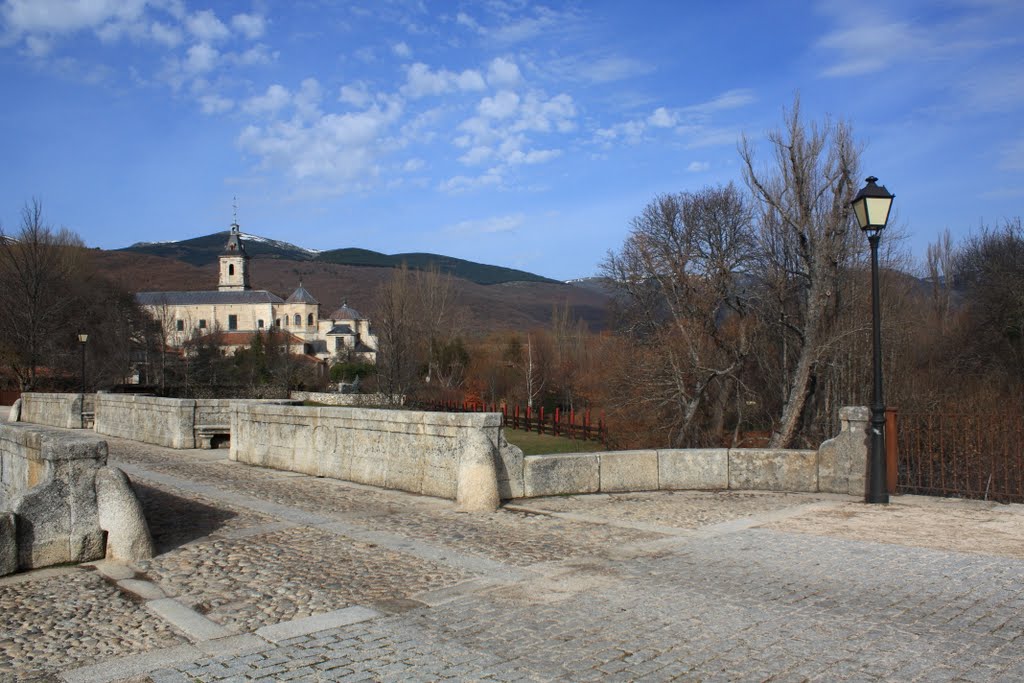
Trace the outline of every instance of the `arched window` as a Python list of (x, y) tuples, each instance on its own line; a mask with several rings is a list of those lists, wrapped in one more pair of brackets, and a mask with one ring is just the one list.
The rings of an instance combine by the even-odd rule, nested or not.
[(229, 264), (228, 267), (228, 272), (229, 276), (233, 276), (235, 273), (234, 268), (234, 264)]
[(307, 317), (307, 326), (313, 326), (314, 324), (314, 318), (312, 313), (309, 313)]
[(281, 326), (281, 320), (279, 319), (275, 319), (275, 321), (274, 326), (280, 328)]
[(301, 326), (301, 315), (297, 313), (295, 314), (294, 315), (294, 326)]

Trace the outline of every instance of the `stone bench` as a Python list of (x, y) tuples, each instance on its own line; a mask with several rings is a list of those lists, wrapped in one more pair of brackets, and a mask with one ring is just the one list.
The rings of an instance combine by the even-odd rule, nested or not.
[(196, 448), (203, 449), (209, 449), (225, 447), (229, 447), (231, 434), (230, 425), (196, 425), (194, 429)]

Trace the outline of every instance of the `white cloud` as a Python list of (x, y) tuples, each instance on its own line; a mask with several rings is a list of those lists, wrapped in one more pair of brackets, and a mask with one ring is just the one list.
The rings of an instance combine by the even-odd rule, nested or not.
[(563, 133), (569, 132), (575, 128), (574, 118), (576, 114), (575, 106), (571, 96), (563, 93), (546, 100), (536, 93), (530, 93), (523, 100), (518, 120), (512, 128), (517, 131), (528, 131), (547, 132), (553, 129)]
[(34, 35), (26, 36), (25, 43), (25, 52), (28, 56), (38, 58), (44, 57), (49, 54), (52, 48), (52, 44), (49, 39)]
[(463, 221), (444, 227), (442, 231), (449, 234), (466, 235), (480, 235), (504, 233), (514, 233), (525, 221), (525, 216), (521, 213), (502, 216), (497, 216), (483, 219)]
[(98, 28), (109, 22), (125, 23), (137, 21), (144, 12), (146, 0), (6, 0), (0, 12), (9, 31), (17, 35), (35, 33), (39, 32), (61, 34), (89, 28)]
[(224, 56), (230, 58), (231, 62), (235, 64), (244, 66), (263, 65), (269, 64), (276, 60), (279, 53), (276, 51), (271, 52), (267, 46), (261, 43), (253, 46), (240, 53), (231, 53)]
[(204, 43), (200, 43), (189, 48), (186, 55), (185, 66), (186, 71), (193, 73), (204, 73), (213, 69), (216, 65), (220, 56), (218, 50)]
[(756, 102), (756, 97), (751, 89), (733, 89), (724, 92), (708, 101), (686, 107), (685, 111), (696, 114), (700, 114), (709, 115), (716, 112), (739, 108)]
[(202, 10), (187, 17), (185, 24), (186, 30), (201, 42), (208, 43), (224, 39), (230, 35), (230, 31), (224, 23), (220, 21), (212, 10)]
[(365, 83), (360, 82), (350, 85), (345, 85), (340, 88), (339, 99), (342, 102), (358, 108), (362, 108), (369, 104), (372, 98)]
[(648, 117), (647, 122), (649, 125), (660, 128), (668, 128), (673, 127), (678, 123), (678, 118), (676, 114), (669, 112), (665, 107), (659, 107)]
[(707, 170), (710, 168), (710, 164), (707, 162), (693, 161), (687, 166), (686, 170), (689, 172), (702, 172)]
[(183, 39), (182, 32), (176, 27), (157, 21), (153, 21), (150, 26), (150, 34), (153, 40), (168, 47), (175, 47), (181, 43)]
[(252, 97), (243, 104), (243, 108), (246, 113), (253, 115), (275, 114), (288, 105), (291, 101), (291, 94), (288, 89), (279, 84), (274, 84), (269, 86), (264, 94)]
[(840, 61), (823, 70), (823, 75), (833, 77), (858, 75), (882, 70), (890, 63), (903, 55), (927, 48), (929, 43), (907, 23), (899, 22), (884, 23), (877, 21), (878, 17), (873, 17), (870, 25), (853, 25), (841, 30), (832, 31), (817, 41), (819, 47), (840, 51)]
[(607, 57), (580, 63), (578, 73), (590, 81), (597, 83), (606, 83), (631, 78), (650, 73), (654, 70), (653, 66), (638, 60), (619, 57)]
[(361, 112), (322, 115), (312, 121), (302, 122), (297, 120), (275, 121), (264, 126), (249, 125), (239, 135), (238, 144), (241, 149), (258, 157), (262, 167), (282, 169), (294, 179), (321, 183), (323, 193), (339, 193), (368, 186), (379, 173), (378, 159), (384, 152), (380, 141), (386, 137), (387, 130), (400, 118), (402, 111), (400, 102), (393, 97), (381, 106), (376, 104)]
[(504, 119), (510, 117), (517, 112), (520, 101), (520, 97), (513, 92), (505, 90), (498, 92), (494, 97), (486, 97), (482, 99), (478, 106), (478, 111), (482, 117), (497, 119)]
[(294, 98), (294, 104), (297, 114), (305, 119), (312, 119), (320, 115), (319, 105), (322, 99), (323, 93), (322, 89), (318, 81), (313, 78), (307, 78), (302, 81), (299, 89)]
[(410, 66), (407, 70), (407, 83), (401, 87), (402, 94), (414, 99), (427, 96), (436, 96), (456, 91), (464, 91), (483, 90), (485, 86), (484, 80), (478, 71), (472, 70), (466, 70), (460, 73), (453, 72), (443, 69), (434, 72), (425, 64), (418, 62)]
[(399, 42), (392, 45), (392, 52), (397, 56), (403, 58), (407, 58), (411, 56), (412, 52), (408, 45), (404, 42)]
[(517, 85), (521, 79), (521, 74), (519, 69), (515, 62), (501, 57), (493, 59), (488, 68), (487, 83), (492, 87), (509, 87)]
[(426, 164), (424, 160), (418, 158), (414, 158), (406, 161), (402, 166), (402, 170), (409, 173), (416, 172), (425, 168)]
[(501, 174), (495, 169), (491, 169), (479, 176), (474, 177), (459, 175), (442, 182), (438, 186), (439, 190), (452, 194), (459, 194), (476, 188), (488, 186), (501, 186), (503, 182)]
[(265, 21), (264, 17), (254, 14), (241, 13), (233, 16), (231, 20), (232, 27), (247, 38), (253, 40), (261, 37), (265, 31)]
[(234, 105), (233, 100), (214, 94), (200, 96), (199, 100), (202, 112), (206, 114), (213, 114), (222, 113), (231, 109)]
[(488, 146), (476, 146), (471, 148), (468, 152), (459, 157), (459, 161), (467, 166), (478, 165), (491, 159), (493, 155), (493, 151)]

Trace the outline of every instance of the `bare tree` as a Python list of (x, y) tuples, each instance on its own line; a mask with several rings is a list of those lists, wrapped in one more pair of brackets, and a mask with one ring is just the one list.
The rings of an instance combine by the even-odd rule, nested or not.
[(657, 196), (632, 223), (630, 233), (620, 253), (612, 253), (601, 266), (604, 274), (623, 300), (622, 325), (636, 349), (637, 362), (626, 381), (640, 390), (620, 392), (620, 401), (630, 401), (665, 415), (672, 445), (681, 446), (693, 440), (695, 420), (710, 391), (731, 392), (750, 349), (750, 325), (754, 322), (747, 305), (748, 296), (743, 290), (753, 255), (754, 244), (750, 210), (741, 194), (732, 184), (691, 193)]
[(775, 158), (769, 170), (757, 169), (753, 145), (745, 136), (739, 144), (745, 181), (761, 206), (762, 226), (760, 237), (763, 260), (759, 269), (778, 307), (767, 315), (768, 321), (778, 325), (782, 345), (785, 401), (780, 420), (773, 433), (770, 445), (783, 448), (793, 442), (816, 384), (830, 329), (837, 316), (841, 276), (849, 264), (855, 232), (849, 204), (856, 190), (859, 156), (849, 124), (842, 122), (805, 123), (800, 116), (799, 97), (791, 110), (784, 115), (784, 128), (769, 132), (767, 140)]
[(6, 357), (23, 390), (30, 390), (36, 386), (38, 368), (55, 344), (69, 343), (74, 332), (66, 329), (70, 315), (76, 306), (76, 298), (71, 284), (76, 278), (81, 264), (83, 244), (75, 234), (64, 228), (56, 230), (44, 221), (41, 201), (34, 199), (23, 207), (19, 232), (13, 236), (7, 235), (0, 226), (0, 335), (7, 346)]

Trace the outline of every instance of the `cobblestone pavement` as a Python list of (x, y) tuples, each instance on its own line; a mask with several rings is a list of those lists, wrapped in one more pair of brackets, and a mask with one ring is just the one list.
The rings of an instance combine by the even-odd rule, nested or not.
[[(1024, 529), (1024, 509), (906, 499), (885, 508), (868, 508), (845, 497), (791, 494), (678, 492), (563, 497), (518, 501), (496, 514), (461, 514), (445, 501), (228, 463), (221, 453), (168, 450), (110, 438), (110, 459), (123, 465), (139, 489), (160, 555), (133, 568), (109, 563), (18, 575), (0, 580), (0, 680), (130, 681), (137, 683), (265, 680), (405, 680), (978, 681), (1024, 681), (1024, 560), (1000, 549)], [(870, 523), (850, 526), (861, 514)]]

